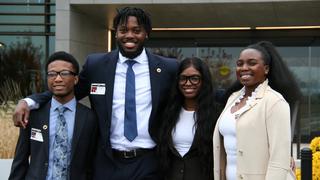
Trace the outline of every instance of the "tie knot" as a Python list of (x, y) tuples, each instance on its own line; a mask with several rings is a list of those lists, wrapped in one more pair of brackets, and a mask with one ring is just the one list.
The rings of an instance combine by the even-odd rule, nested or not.
[(137, 62), (134, 60), (128, 59), (130, 60), (126, 60), (127, 65), (131, 67)]
[(64, 113), (68, 108), (63, 106), (60, 106), (55, 109), (59, 112), (60, 115)]

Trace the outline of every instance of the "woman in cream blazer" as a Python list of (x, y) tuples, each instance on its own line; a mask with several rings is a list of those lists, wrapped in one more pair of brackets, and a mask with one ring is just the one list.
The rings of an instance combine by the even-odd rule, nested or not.
[[(249, 46), (243, 50), (237, 63), (237, 71), (238, 87), (233, 89), (225, 107), (216, 124), (213, 137), (214, 163), (214, 180), (220, 180), (242, 179), (249, 180), (285, 180), (290, 167), (290, 107), (286, 100), (290, 102), (299, 96), (300, 92), (291, 74), (272, 44), (269, 42), (259, 42), (259, 43)], [(232, 167), (232, 160), (227, 164), (227, 156), (225, 147), (230, 148), (230, 142), (225, 142), (220, 123), (226, 120), (226, 112), (235, 117), (230, 122), (235, 121), (235, 132), (233, 148), (235, 162), (233, 165), (235, 170), (227, 170), (227, 165)], [(257, 66), (258, 58), (262, 59), (264, 64), (260, 65), (260, 70)], [(288, 75), (285, 76), (279, 72), (279, 68)], [(230, 179), (227, 179), (228, 172)], [(283, 82), (279, 84), (279, 79)], [(282, 78), (286, 77), (284, 82)], [(240, 88), (241, 90), (234, 92)], [(229, 143), (229, 145), (224, 144)]]

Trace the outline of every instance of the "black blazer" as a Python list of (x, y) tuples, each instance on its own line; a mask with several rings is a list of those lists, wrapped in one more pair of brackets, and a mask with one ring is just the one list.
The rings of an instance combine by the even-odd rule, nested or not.
[[(29, 124), (28, 124), (26, 129), (20, 128), (20, 135), (17, 143), (15, 155), (12, 165), (9, 180), (45, 180), (48, 171), (49, 149), (49, 121), (51, 100), (46, 105), (37, 110), (31, 111)], [(83, 180), (92, 179), (92, 159), (93, 159), (96, 147), (97, 127), (97, 120), (95, 115), (92, 110), (85, 106), (77, 103), (75, 116), (75, 120), (71, 151), (70, 172), (70, 180)], [(42, 131), (43, 142), (36, 141), (30, 139), (31, 131), (31, 127)], [(29, 156), (30, 158), (30, 164), (29, 161)]]
[[(182, 157), (181, 156), (174, 146), (170, 142), (169, 146), (170, 152), (169, 150), (170, 166), (166, 176), (166, 180), (194, 180), (198, 179), (205, 180), (212, 180), (213, 178), (213, 153), (212, 148), (211, 149), (209, 155), (205, 158), (211, 159), (211, 164), (204, 164), (203, 160), (199, 155), (199, 151), (197, 151), (201, 148), (198, 143), (200, 137), (199, 136), (199, 132), (196, 130), (193, 142), (189, 150), (185, 155), (186, 156)], [(207, 171), (209, 170), (209, 172), (206, 172), (204, 166), (207, 166)], [(209, 146), (209, 147), (213, 147), (212, 143), (207, 145)]]
[[(106, 177), (106, 174), (112, 174), (113, 168), (115, 168), (112, 153), (110, 141), (110, 132), (112, 108), (115, 74), (119, 51), (116, 50), (109, 53), (102, 53), (92, 54), (87, 57), (87, 59), (79, 76), (79, 81), (75, 89), (75, 94), (78, 100), (89, 95), (91, 107), (96, 113), (99, 121), (99, 131), (97, 153), (95, 160), (95, 176), (97, 179)], [(175, 59), (167, 58), (153, 54), (148, 51), (146, 51), (148, 59), (151, 85), (152, 108), (149, 120), (149, 132), (154, 141), (157, 142), (157, 136), (160, 125), (160, 123), (156, 118), (164, 107), (168, 98), (170, 89), (175, 77), (178, 66), (178, 61)], [(104, 83), (106, 88), (104, 95), (94, 95), (90, 94), (91, 83)], [(51, 96), (48, 92), (41, 95), (32, 95), (30, 97), (40, 104), (47, 101)]]

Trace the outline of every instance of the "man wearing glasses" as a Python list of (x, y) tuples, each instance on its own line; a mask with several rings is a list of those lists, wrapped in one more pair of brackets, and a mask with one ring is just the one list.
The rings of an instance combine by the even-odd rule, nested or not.
[(31, 179), (56, 180), (71, 180), (92, 179), (92, 161), (96, 146), (97, 119), (93, 111), (77, 102), (74, 96), (74, 87), (78, 81), (79, 65), (75, 58), (70, 54), (61, 51), (55, 53), (50, 56), (46, 64), (47, 80), (48, 89), (53, 95), (50, 101), (40, 108), (30, 112), (30, 122), (25, 129), (21, 128), (18, 142), (16, 147), (16, 151), (11, 170), (9, 180)]

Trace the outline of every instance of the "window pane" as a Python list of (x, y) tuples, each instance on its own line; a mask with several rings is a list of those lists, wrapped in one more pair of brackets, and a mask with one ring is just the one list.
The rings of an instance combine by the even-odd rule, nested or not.
[(310, 63), (311, 67), (310, 74), (310, 84), (309, 82), (310, 90), (309, 92), (310, 96), (310, 112), (309, 116), (310, 120), (310, 127), (311, 135), (314, 136), (319, 136), (320, 134), (320, 106), (320, 47), (311, 47), (310, 50)]
[(55, 23), (55, 16), (50, 16), (50, 21), (51, 23)]
[(55, 52), (55, 37), (54, 36), (50, 36), (49, 39), (49, 55)]
[(17, 6), (11, 5), (1, 5), (0, 8), (0, 12), (5, 13), (44, 13), (44, 7), (42, 6), (36, 5), (38, 6), (28, 5), (15, 5)]
[(0, 23), (44, 23), (44, 16), (24, 16), (8, 15), (1, 15), (0, 18)]
[(55, 26), (50, 26), (50, 32), (55, 32)]
[(44, 26), (12, 26), (14, 25), (6, 26), (0, 25), (0, 32), (44, 32), (45, 30)]
[[(0, 41), (4, 43), (6, 47), (5, 46), (5, 50), (16, 51), (26, 51), (27, 53), (31, 53), (26, 56), (25, 53), (11, 53), (12, 58), (15, 58), (16, 64), (13, 68), (13, 71), (18, 71), (20, 65), (22, 69), (26, 69), (23, 65), (24, 62), (30, 60), (30, 54), (31, 55), (37, 59), (35, 59), (39, 64), (38, 69), (27, 69), (34, 74), (37, 76), (33, 76), (31, 77), (35, 77), (34, 81), (30, 82), (34, 83), (29, 86), (30, 88), (28, 92), (28, 93), (33, 92), (38, 92), (43, 89), (44, 85), (42, 80), (44, 76), (44, 66), (46, 57), (44, 57), (45, 53), (45, 37), (43, 36), (4, 36), (0, 35)], [(19, 74), (14, 78), (20, 77)], [(23, 80), (21, 80), (21, 82), (26, 82)], [(36, 68), (38, 68), (35, 66), (31, 66)], [(32, 89), (30, 86), (33, 85), (32, 86)], [(29, 77), (24, 77), (27, 78)]]
[[(10, 3), (43, 3), (46, 1), (44, 0), (1, 0), (1, 2)], [(55, 1), (56, 0), (52, 1), (55, 2)]]

